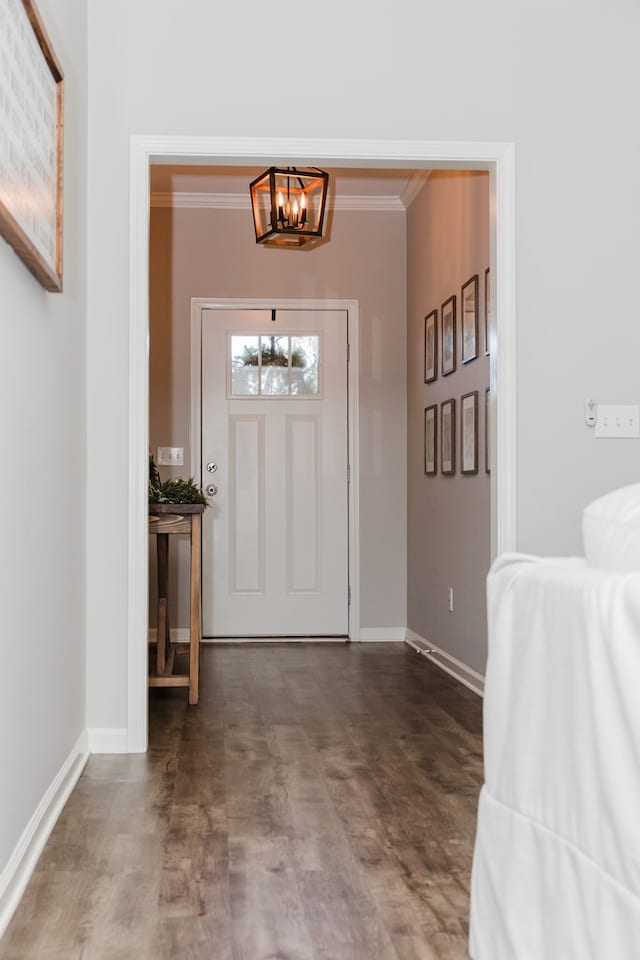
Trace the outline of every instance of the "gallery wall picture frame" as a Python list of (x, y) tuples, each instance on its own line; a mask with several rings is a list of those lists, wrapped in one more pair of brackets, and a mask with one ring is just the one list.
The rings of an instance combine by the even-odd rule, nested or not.
[(465, 364), (478, 357), (479, 325), (479, 279), (477, 273), (462, 285), (461, 292), (461, 362)]
[(438, 330), (438, 311), (433, 309), (425, 318), (424, 325), (424, 382), (429, 383), (437, 379), (438, 373), (437, 360), (438, 362), (438, 340), (437, 336)]
[(440, 429), (441, 445), (441, 473), (446, 476), (451, 476), (455, 474), (455, 467), (456, 461), (455, 452), (456, 430), (456, 403), (455, 399), (450, 399), (441, 403), (441, 425)]
[(491, 293), (490, 268), (486, 267), (484, 274), (484, 352), (487, 357), (490, 353), (490, 329), (491, 307)]
[(0, 99), (0, 158), (0, 233), (46, 290), (61, 293), (63, 274), (63, 169), (64, 87), (63, 73), (33, 0), (0, 0), (0, 89), (4, 94)]
[(424, 409), (424, 473), (428, 476), (434, 476), (437, 472), (437, 437), (438, 405), (434, 404)]
[(478, 390), (462, 395), (460, 402), (460, 438), (461, 460), (461, 473), (467, 475), (478, 474)]
[(490, 387), (486, 387), (484, 394), (484, 447), (485, 473), (489, 476), (491, 472), (490, 467)]
[(446, 376), (454, 372), (456, 368), (456, 297), (454, 294), (444, 302), (441, 307), (441, 367), (442, 375)]

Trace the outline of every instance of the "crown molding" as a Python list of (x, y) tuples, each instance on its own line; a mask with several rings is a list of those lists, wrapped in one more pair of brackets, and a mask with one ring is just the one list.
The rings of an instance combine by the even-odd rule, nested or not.
[(399, 196), (343, 196), (329, 199), (329, 207), (338, 211), (364, 211), (387, 212), (404, 212), (405, 208)]
[[(249, 194), (231, 193), (227, 194), (206, 192), (165, 192), (153, 191), (151, 195), (151, 207), (162, 208), (204, 209), (231, 210), (251, 210)], [(350, 212), (404, 212), (405, 205), (400, 197), (394, 196), (342, 196), (328, 199), (328, 207), (337, 211)]]
[(416, 170), (401, 192), (399, 198), (405, 210), (407, 210), (420, 191), (432, 172), (431, 170)]
[(227, 194), (204, 192), (151, 192), (151, 207), (170, 208), (205, 208), (239, 210), (250, 209), (250, 203), (248, 195), (242, 194)]

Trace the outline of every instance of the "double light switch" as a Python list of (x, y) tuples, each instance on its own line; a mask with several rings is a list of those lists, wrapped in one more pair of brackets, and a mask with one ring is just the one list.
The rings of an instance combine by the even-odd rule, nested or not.
[(597, 404), (596, 410), (595, 431), (596, 438), (640, 438), (640, 407), (634, 404), (629, 405)]
[(182, 466), (184, 463), (184, 448), (164, 447), (158, 447), (157, 454), (157, 464), (160, 466), (164, 465), (169, 466)]

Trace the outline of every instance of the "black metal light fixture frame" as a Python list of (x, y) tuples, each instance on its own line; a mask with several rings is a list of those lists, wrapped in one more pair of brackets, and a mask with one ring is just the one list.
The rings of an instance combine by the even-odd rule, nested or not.
[(257, 244), (294, 247), (308, 246), (317, 243), (322, 237), (329, 178), (329, 174), (316, 168), (277, 167), (273, 166), (250, 183), (250, 191), (256, 240)]

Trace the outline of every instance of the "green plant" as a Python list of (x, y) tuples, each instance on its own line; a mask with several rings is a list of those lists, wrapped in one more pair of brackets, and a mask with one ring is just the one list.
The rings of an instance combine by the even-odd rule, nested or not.
[[(280, 349), (262, 345), (262, 362), (263, 366), (275, 366), (288, 367), (288, 355)], [(258, 347), (245, 346), (239, 360), (243, 366), (257, 366), (259, 361)], [(291, 353), (291, 366), (297, 368), (303, 368), (305, 365), (305, 359), (303, 351), (295, 348)]]
[(152, 454), (149, 453), (149, 470), (148, 499), (150, 503), (199, 503), (208, 506), (208, 500), (193, 479), (172, 478), (162, 482)]

